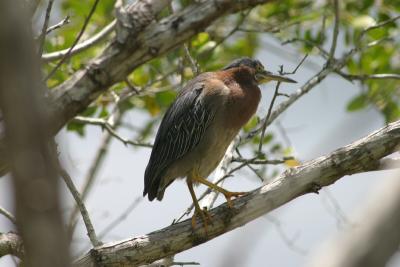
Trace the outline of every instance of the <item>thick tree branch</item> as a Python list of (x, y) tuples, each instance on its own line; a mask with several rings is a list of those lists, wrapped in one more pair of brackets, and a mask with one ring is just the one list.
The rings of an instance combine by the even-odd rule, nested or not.
[(295, 168), (289, 169), (278, 177), (274, 181), (259, 188), (240, 198), (233, 200), (234, 209), (228, 209), (226, 203), (210, 211), (213, 223), (208, 227), (208, 236), (204, 236), (202, 229), (192, 230), (191, 221), (187, 220), (145, 235), (118, 242), (109, 243), (97, 248), (93, 249), (76, 262), (76, 266), (107, 266), (136, 265), (148, 263), (180, 252), (208, 241), (216, 237), (243, 225), (268, 212), (302, 195), (312, 192), (317, 192), (320, 187), (329, 185), (344, 176), (378, 169), (380, 165), (379, 160), (399, 149), (400, 137), (400, 121), (397, 121), (349, 145), (339, 149), (326, 156), (320, 157)]
[(182, 11), (172, 15), (156, 23), (149, 24), (154, 16), (167, 5), (169, 1), (156, 1), (146, 0), (139, 3), (148, 3), (145, 7), (127, 9), (128, 13), (135, 18), (135, 28), (131, 28), (124, 44), (120, 44), (118, 36), (105, 51), (83, 70), (77, 72), (68, 80), (50, 92), (50, 103), (54, 114), (53, 125), (54, 132), (58, 131), (68, 121), (86, 108), (91, 102), (111, 85), (122, 80), (137, 67), (150, 60), (161, 55), (186, 41), (197, 33), (205, 28), (218, 18), (224, 15), (246, 9), (259, 4), (268, 2), (269, 0), (230, 1), (226, 0), (206, 1), (190, 5)]
[[(134, 3), (126, 9), (132, 25), (118, 25), (116, 29), (124, 27), (128, 28), (129, 34), (124, 43), (120, 43), (121, 38), (117, 36), (103, 53), (89, 64), (85, 69), (78, 71), (69, 79), (53, 90), (49, 91), (48, 100), (49, 109), (47, 113), (52, 121), (51, 130), (55, 134), (70, 120), (86, 108), (89, 104), (114, 83), (124, 80), (127, 75), (140, 65), (167, 52), (188, 40), (196, 34), (206, 28), (222, 16), (253, 7), (257, 5), (273, 1), (274, 0), (246, 0), (238, 1), (222, 0), (206, 1), (194, 3), (182, 10), (156, 23), (150, 24), (161, 10), (169, 4), (170, 0), (157, 1), (153, 0), (142, 0)], [(4, 142), (0, 139), (0, 175), (5, 174), (9, 168), (7, 161), (7, 153), (4, 146)]]
[(0, 233), (0, 258), (7, 255), (13, 255), (22, 258), (24, 253), (22, 242), (21, 238), (16, 234), (11, 232), (7, 233)]

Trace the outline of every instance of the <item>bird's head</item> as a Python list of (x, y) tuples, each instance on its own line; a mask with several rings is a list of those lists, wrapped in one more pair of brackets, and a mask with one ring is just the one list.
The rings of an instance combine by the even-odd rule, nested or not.
[(275, 81), (291, 83), (297, 83), (296, 81), (281, 75), (274, 74), (271, 72), (267, 71), (259, 60), (253, 59), (246, 57), (242, 58), (240, 58), (235, 60), (225, 67), (222, 69), (225, 70), (236, 68), (245, 67), (249, 68), (254, 75), (254, 78), (258, 84), (261, 84), (266, 83), (270, 81)]

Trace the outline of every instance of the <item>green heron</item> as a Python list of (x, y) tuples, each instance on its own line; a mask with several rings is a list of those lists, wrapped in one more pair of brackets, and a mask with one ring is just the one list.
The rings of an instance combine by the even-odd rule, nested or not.
[(245, 194), (245, 192), (230, 192), (211, 182), (206, 179), (217, 166), (223, 157), (227, 148), (239, 131), (248, 121), (256, 111), (261, 97), (261, 92), (258, 85), (272, 80), (283, 82), (295, 83), (294, 80), (266, 71), (260, 61), (249, 58), (239, 58), (219, 71), (202, 73), (187, 83), (167, 111), (163, 118), (157, 133), (149, 162), (145, 172), (143, 197), (147, 194), (150, 201), (156, 198), (161, 201), (166, 189), (175, 179), (187, 177), (186, 182), (192, 198), (195, 210), (192, 219), (192, 225), (195, 229), (197, 214), (202, 218), (206, 232), (207, 226), (208, 214), (201, 209), (193, 189), (193, 184), (201, 183), (223, 194), (227, 201), (228, 206), (232, 207), (231, 198)]

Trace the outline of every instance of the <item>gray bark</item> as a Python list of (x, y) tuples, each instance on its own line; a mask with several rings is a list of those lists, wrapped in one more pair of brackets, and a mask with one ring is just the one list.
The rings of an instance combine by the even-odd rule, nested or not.
[(381, 166), (379, 160), (397, 150), (400, 142), (400, 120), (379, 130), (364, 138), (337, 150), (328, 155), (309, 161), (298, 167), (287, 170), (273, 181), (233, 201), (234, 208), (230, 209), (224, 204), (209, 211), (213, 222), (208, 227), (208, 235), (206, 236), (200, 222), (197, 229), (193, 231), (190, 219), (154, 232), (122, 241), (110, 243), (93, 249), (76, 262), (76, 266), (135, 266), (152, 262), (159, 259), (167, 257), (201, 244), (243, 225), (268, 212), (302, 195), (313, 192), (318, 192), (320, 187), (329, 185), (344, 176), (366, 171), (379, 170)]

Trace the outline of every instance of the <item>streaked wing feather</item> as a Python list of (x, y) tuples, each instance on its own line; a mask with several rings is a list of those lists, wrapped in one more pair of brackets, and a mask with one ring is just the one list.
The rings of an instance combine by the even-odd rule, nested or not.
[(194, 89), (187, 90), (183, 90), (167, 111), (162, 121), (156, 137), (151, 156), (145, 174), (145, 185), (144, 196), (147, 192), (151, 200), (156, 197), (160, 184), (160, 180), (166, 168), (178, 159), (182, 157), (193, 149), (200, 141), (211, 122), (214, 116), (211, 109), (201, 101), (200, 96), (203, 89), (203, 83), (190, 84)]

